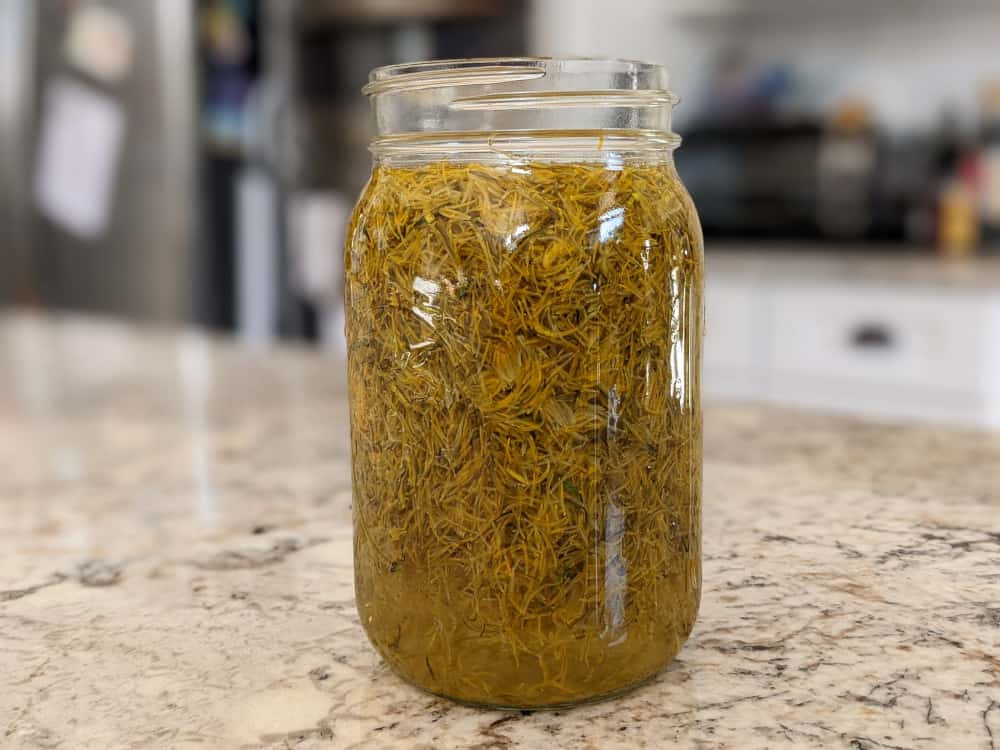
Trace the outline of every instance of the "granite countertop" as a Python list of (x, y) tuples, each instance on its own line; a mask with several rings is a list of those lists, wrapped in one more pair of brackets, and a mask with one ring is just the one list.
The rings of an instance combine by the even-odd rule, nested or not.
[(421, 693), (389, 673), (364, 639), (352, 599), (349, 465), (343, 363), (302, 350), (243, 351), (228, 341), (91, 319), (5, 316), (0, 326), (0, 748), (498, 748), (805, 748), (997, 750), (1000, 746), (1000, 436), (878, 424), (744, 405), (709, 405), (706, 418), (705, 587), (699, 622), (677, 660), (652, 683), (620, 699), (568, 711), (509, 714), (468, 709)]
[(931, 287), (935, 289), (954, 289), (1000, 290), (1000, 248), (967, 258), (953, 259), (944, 258), (927, 249), (891, 250), (876, 245), (868, 246), (832, 247), (820, 245), (770, 245), (766, 246), (736, 245), (711, 241), (706, 243), (706, 265), (708, 277), (721, 279), (737, 277), (742, 281), (839, 281)]

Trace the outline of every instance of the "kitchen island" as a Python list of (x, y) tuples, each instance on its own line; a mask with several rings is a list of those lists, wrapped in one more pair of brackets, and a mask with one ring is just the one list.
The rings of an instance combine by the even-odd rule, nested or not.
[(627, 747), (1000, 749), (1000, 435), (893, 425), (741, 404), (711, 404), (706, 408), (704, 590), (699, 623), (677, 659), (653, 682), (620, 699), (572, 710), (523, 714), (474, 710), (423, 694), (389, 672), (366, 641), (353, 606), (349, 451), (343, 362), (302, 349), (246, 350), (225, 339), (88, 318), (6, 314), (0, 323), (0, 748), (558, 748), (569, 750)]
[(711, 243), (706, 254), (706, 334), (704, 391), (709, 396), (766, 402), (889, 420), (913, 418), (964, 427), (1000, 431), (1000, 253), (950, 261), (927, 253), (879, 251), (876, 247), (857, 246), (851, 252), (805, 246), (742, 248)]

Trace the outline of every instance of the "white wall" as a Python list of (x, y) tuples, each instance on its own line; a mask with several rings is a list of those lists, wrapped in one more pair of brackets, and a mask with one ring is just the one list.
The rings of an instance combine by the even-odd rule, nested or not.
[(740, 39), (754, 60), (787, 60), (826, 84), (822, 98), (829, 102), (847, 96), (864, 96), (872, 105), (881, 122), (890, 129), (900, 131), (934, 125), (944, 105), (953, 103), (968, 120), (976, 111), (978, 89), (986, 78), (1000, 78), (1000, 2), (982, 3), (910, 0), (906, 2), (874, 0), (868, 3), (850, 2), (786, 13), (767, 13), (746, 18)]
[(726, 48), (743, 49), (751, 62), (787, 61), (819, 83), (821, 104), (829, 104), (845, 96), (862, 95), (871, 103), (879, 119), (892, 130), (907, 130), (936, 123), (943, 105), (953, 102), (970, 120), (974, 113), (978, 88), (986, 78), (1000, 78), (1000, 0), (534, 0), (531, 7), (529, 48), (534, 55), (601, 55), (652, 60), (666, 64), (671, 70), (673, 88), (683, 99), (675, 120), (682, 127), (702, 91), (714, 60)]
[[(703, 85), (702, 77), (709, 56), (714, 54), (714, 46), (708, 43), (713, 33), (679, 25), (673, 11), (678, 0), (534, 0), (530, 7), (529, 24), (529, 52), (536, 55), (553, 56), (603, 56), (659, 62), (669, 68), (672, 90), (682, 98), (674, 121), (682, 124), (691, 110), (685, 104)], [(707, 6), (719, 0), (702, 0)]]

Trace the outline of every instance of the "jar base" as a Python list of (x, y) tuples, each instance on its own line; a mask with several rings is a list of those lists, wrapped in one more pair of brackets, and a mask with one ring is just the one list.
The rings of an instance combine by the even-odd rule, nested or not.
[(670, 659), (666, 664), (650, 674), (636, 680), (623, 687), (607, 692), (568, 701), (541, 704), (519, 705), (500, 702), (479, 701), (456, 697), (429, 689), (412, 680), (387, 662), (385, 663), (392, 673), (407, 684), (416, 688), (425, 694), (467, 707), (476, 709), (509, 712), (533, 712), (563, 710), (601, 703), (621, 697), (639, 689), (655, 680), (660, 674), (668, 668), (674, 659)]

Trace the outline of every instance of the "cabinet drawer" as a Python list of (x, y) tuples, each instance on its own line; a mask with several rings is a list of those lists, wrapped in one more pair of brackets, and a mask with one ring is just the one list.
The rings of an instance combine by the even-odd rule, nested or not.
[(933, 290), (917, 288), (818, 284), (813, 285), (777, 286), (773, 292), (770, 309), (773, 365), (776, 374), (796, 374), (821, 378), (832, 386), (835, 382), (919, 388), (924, 390), (972, 393), (979, 392), (985, 360), (989, 307), (986, 295), (966, 290)]

